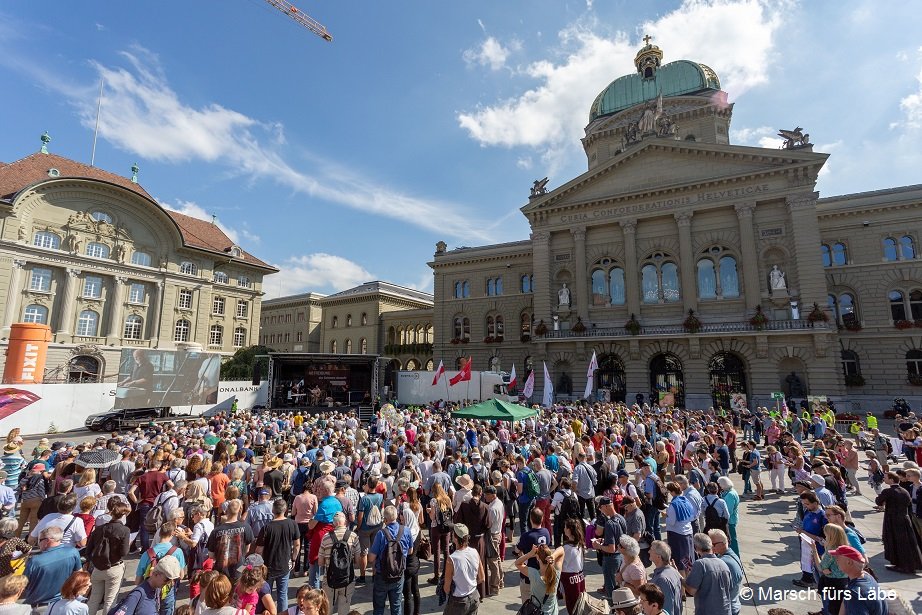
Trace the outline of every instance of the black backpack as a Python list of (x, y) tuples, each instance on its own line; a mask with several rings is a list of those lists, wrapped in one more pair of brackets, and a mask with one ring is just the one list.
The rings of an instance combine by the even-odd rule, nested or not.
[(436, 526), (440, 532), (447, 534), (453, 530), (454, 524), (450, 512), (445, 512), (437, 502), (435, 503), (436, 509)]
[(718, 529), (726, 532), (727, 528), (727, 520), (720, 515), (716, 508), (717, 497), (706, 505), (704, 512), (704, 518), (705, 522), (704, 533), (712, 529)]
[(571, 494), (565, 495), (560, 507), (560, 511), (559, 515), (561, 520), (572, 519), (570, 518), (582, 520), (582, 518), (577, 497), (572, 492)]
[(335, 534), (333, 534), (333, 542), (326, 568), (326, 577), (327, 585), (333, 589), (338, 589), (346, 587), (354, 581), (355, 577), (352, 554), (348, 544), (350, 536), (350, 530), (347, 528), (341, 540), (336, 538)]
[(470, 468), (474, 470), (472, 478), (475, 485), (478, 485), (482, 488), (486, 488), (488, 485), (488, 471), (486, 466), (481, 465), (479, 473), (472, 465)]
[(406, 556), (403, 551), (401, 540), (404, 531), (404, 527), (401, 523), (398, 527), (395, 537), (392, 537), (386, 527), (379, 530), (384, 533), (387, 543), (381, 562), (381, 571), (384, 581), (389, 584), (394, 583), (403, 579), (406, 566)]
[(661, 511), (666, 509), (667, 505), (667, 499), (661, 482), (656, 478), (654, 478), (655, 487), (652, 502), (656, 509)]

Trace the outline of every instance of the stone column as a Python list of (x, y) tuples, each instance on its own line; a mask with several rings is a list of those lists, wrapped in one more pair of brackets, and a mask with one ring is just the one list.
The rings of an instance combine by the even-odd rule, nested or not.
[[(585, 243), (586, 231), (586, 227), (579, 227), (571, 230), (574, 241), (575, 248), (574, 253), (575, 264), (574, 268), (575, 284), (575, 302), (577, 310), (577, 314), (583, 321), (586, 326), (589, 327), (588, 318), (589, 320), (588, 309), (590, 301), (586, 268), (586, 247)], [(574, 303), (574, 299), (571, 296), (571, 307)]]
[(537, 288), (537, 292), (533, 291), (534, 320), (537, 322), (543, 319), (549, 329), (552, 325), (552, 294), (554, 298), (554, 307), (556, 307), (556, 291), (552, 286), (550, 262), (550, 231), (537, 231), (532, 233), (531, 237), (533, 244), (533, 273)]
[[(793, 239), (794, 263), (788, 263), (789, 268), (797, 268), (797, 290), (799, 295), (801, 314), (808, 314), (814, 302), (825, 309), (827, 292), (826, 279), (821, 260), (818, 255), (818, 249), (821, 243), (816, 211), (817, 191), (802, 194), (790, 195), (786, 199), (790, 215)], [(788, 290), (791, 283), (788, 278)], [(766, 263), (770, 268), (773, 263)]]
[(64, 292), (63, 298), (61, 304), (61, 311), (58, 329), (57, 328), (56, 335), (71, 335), (74, 324), (76, 301), (80, 281), (81, 270), (68, 268), (66, 272)]
[(155, 290), (152, 291), (148, 303), (147, 320), (153, 323), (153, 327), (150, 333), (150, 339), (154, 341), (154, 347), (160, 347), (160, 336), (163, 314), (164, 290), (164, 280), (158, 280), (154, 286)]
[(10, 277), (9, 292), (6, 301), (3, 323), (3, 329), (4, 333), (8, 332), (11, 326), (17, 319), (17, 315), (20, 309), (19, 305), (19, 300), (22, 295), (22, 272), (28, 261), (14, 259)]
[(111, 300), (107, 302), (109, 310), (109, 329), (107, 335), (108, 338), (120, 339), (122, 336), (122, 322), (123, 306), (125, 299), (125, 289), (128, 278), (121, 276), (115, 276), (112, 296)]
[(678, 225), (680, 260), (679, 266), (680, 272), (681, 294), (685, 311), (698, 309), (696, 279), (696, 265), (693, 250), (691, 235), (691, 224), (693, 213), (689, 211), (675, 213), (674, 217)]
[(636, 250), (636, 219), (620, 221), (624, 238), (625, 291), (627, 305), (629, 314), (634, 314), (640, 319), (640, 280), (638, 272), (638, 256)]
[(735, 205), (735, 209), (738, 217), (741, 253), (744, 297), (746, 309), (750, 310), (761, 304), (761, 284), (758, 271), (758, 257), (756, 249), (756, 241), (753, 220), (753, 213), (756, 206), (756, 202), (748, 202)]

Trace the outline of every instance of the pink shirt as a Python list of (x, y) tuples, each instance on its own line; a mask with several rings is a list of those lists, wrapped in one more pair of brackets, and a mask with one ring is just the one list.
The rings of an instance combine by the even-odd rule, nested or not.
[(313, 519), (318, 507), (318, 500), (312, 493), (304, 492), (295, 497), (293, 504), (294, 519), (296, 523), (307, 523)]

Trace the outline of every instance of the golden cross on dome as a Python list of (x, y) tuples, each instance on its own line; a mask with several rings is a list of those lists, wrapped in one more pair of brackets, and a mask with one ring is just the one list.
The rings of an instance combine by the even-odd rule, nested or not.
[(651, 40), (654, 38), (649, 35), (645, 35), (642, 40), (646, 43), (645, 44), (649, 45)]

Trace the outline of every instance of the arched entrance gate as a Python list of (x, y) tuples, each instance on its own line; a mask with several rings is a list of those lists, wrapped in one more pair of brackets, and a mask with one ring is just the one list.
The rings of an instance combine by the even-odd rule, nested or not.
[(743, 394), (748, 404), (748, 393), (745, 366), (741, 358), (734, 354), (727, 352), (716, 353), (710, 360), (708, 366), (712, 400), (715, 408), (721, 407), (727, 410), (732, 410), (734, 399), (734, 394)]
[(623, 362), (617, 354), (603, 354), (599, 359), (597, 371), (595, 373), (595, 381), (596, 389), (609, 391), (608, 396), (610, 401), (615, 402), (626, 402), (626, 396), (625, 371)]
[(663, 353), (654, 356), (650, 362), (650, 381), (652, 401), (660, 400), (677, 407), (684, 407), (685, 402), (684, 391), (684, 382), (683, 367), (680, 359), (673, 354)]

